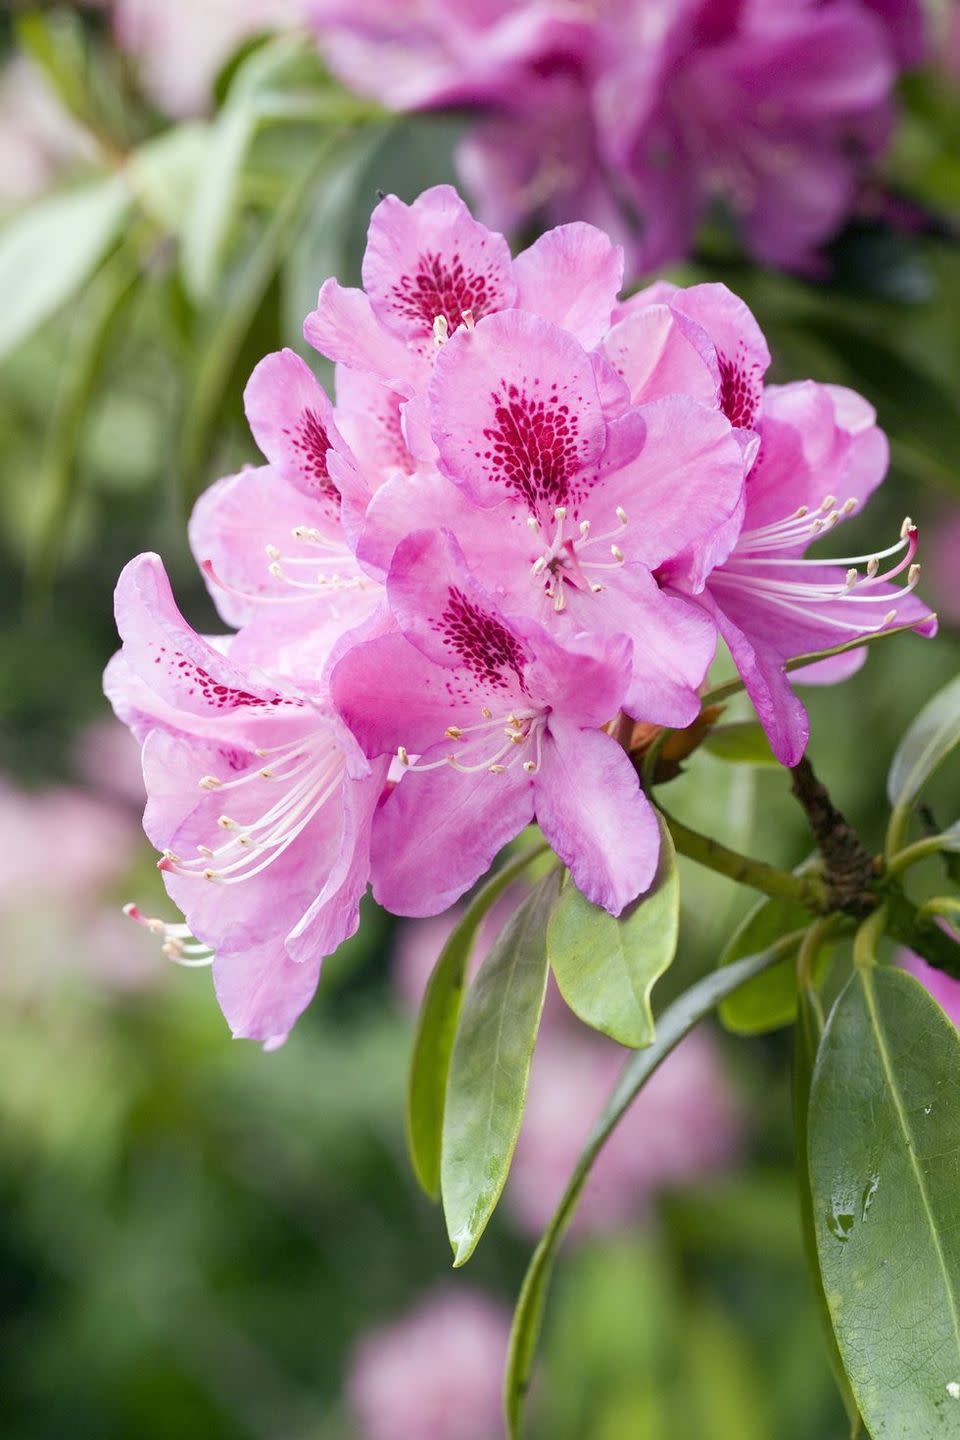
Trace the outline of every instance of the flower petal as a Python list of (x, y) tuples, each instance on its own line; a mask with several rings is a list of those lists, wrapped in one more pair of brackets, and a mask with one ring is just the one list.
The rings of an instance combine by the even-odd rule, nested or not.
[(600, 342), (610, 325), (610, 318), (623, 282), (624, 260), (622, 247), (614, 244), (602, 230), (581, 221), (552, 228), (517, 257), (514, 266), (518, 289), (517, 306), (557, 325), (575, 336), (586, 349), (591, 350)]

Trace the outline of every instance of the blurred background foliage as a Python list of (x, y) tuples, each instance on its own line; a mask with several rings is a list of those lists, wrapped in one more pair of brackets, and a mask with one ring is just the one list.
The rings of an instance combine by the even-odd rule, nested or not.
[[(313, 1008), (278, 1054), (230, 1041), (204, 976), (173, 969), (117, 911), (126, 898), (163, 909), (163, 896), (138, 827), (136, 756), (104, 721), (99, 675), (114, 646), (110, 591), (123, 562), (140, 549), (162, 551), (187, 615), (203, 629), (215, 622), (185, 543), (185, 515), (206, 482), (254, 457), (241, 413), (242, 384), (264, 351), (302, 343), (301, 322), (328, 274), (356, 283), (367, 219), (379, 189), (411, 199), (426, 185), (450, 178), (456, 119), (389, 116), (339, 90), (299, 32), (251, 36), (220, 67), (198, 112), (174, 123), (96, 7), (9, 9), (0, 14), (0, 569), (0, 832), (11, 873), (0, 886), (0, 1429), (9, 1440), (152, 1439), (363, 1440), (342, 1397), (358, 1337), (400, 1316), (448, 1272), (441, 1220), (417, 1191), (404, 1154), (401, 1107), (412, 1023), (392, 978), (398, 927), (371, 907), (358, 937), (328, 964)], [(788, 1041), (783, 1032), (752, 1041), (721, 1037), (723, 1063), (743, 1110), (742, 1160), (723, 1174), (660, 1192), (635, 1225), (573, 1244), (556, 1284), (534, 1414), (543, 1440), (654, 1440), (679, 1434), (718, 1440), (828, 1440), (845, 1434), (805, 1273), (791, 1177)], [(829, 280), (817, 285), (745, 264), (718, 230), (674, 279), (722, 278), (751, 303), (771, 342), (777, 380), (807, 376), (854, 385), (874, 402), (892, 441), (892, 479), (849, 535), (854, 549), (885, 544), (908, 512), (919, 522), (928, 598), (945, 620), (933, 645), (904, 636), (877, 647), (864, 670), (842, 687), (811, 693), (813, 761), (871, 844), (882, 836), (883, 778), (898, 736), (920, 705), (957, 670), (960, 657), (960, 100), (957, 74), (933, 64), (903, 84), (904, 115), (882, 203), (834, 242)], [(697, 753), (670, 792), (671, 809), (691, 824), (780, 863), (799, 864), (809, 844), (781, 773)], [(681, 956), (658, 990), (659, 1003), (714, 962), (750, 899), (685, 866)], [(460, 1283), (511, 1301), (532, 1241), (500, 1216)]]

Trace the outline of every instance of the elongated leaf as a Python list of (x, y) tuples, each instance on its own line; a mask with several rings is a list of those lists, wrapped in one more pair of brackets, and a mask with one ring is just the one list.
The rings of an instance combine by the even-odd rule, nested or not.
[(960, 677), (956, 677), (922, 709), (905, 734), (895, 754), (888, 777), (888, 796), (893, 805), (902, 806), (911, 803), (925, 782), (960, 742)]
[(936, 1440), (960, 1434), (960, 1236), (956, 1207), (960, 1182), (960, 1040), (954, 1027), (921, 985), (904, 971), (872, 968), (857, 971), (835, 1005), (821, 1043), (811, 1088), (808, 1143), (815, 1230), (824, 1289), (844, 1365), (861, 1413), (873, 1440)]
[(636, 1048), (651, 1044), (655, 1035), (650, 996), (655, 982), (670, 965), (676, 953), (679, 922), (679, 879), (672, 837), (661, 817), (661, 850), (657, 873), (651, 889), (617, 919), (587, 901), (571, 882), (565, 885), (547, 930), (547, 952), (560, 989), (570, 1008), (585, 1022), (627, 1046)]
[[(797, 1014), (797, 987), (794, 955), (789, 954), (779, 963), (740, 988), (720, 1005), (719, 1016), (726, 1029), (741, 1035), (762, 1034), (792, 1023)], [(725, 966), (747, 955), (758, 953), (788, 932), (805, 928), (810, 922), (809, 911), (789, 900), (763, 900), (749, 912), (722, 952), (719, 964)]]
[(728, 995), (775, 963), (796, 943), (798, 937), (790, 934), (762, 954), (747, 957), (708, 975), (684, 993), (661, 1015), (653, 1045), (631, 1056), (579, 1159), (562, 1198), (533, 1255), (523, 1283), (513, 1321), (505, 1386), (505, 1411), (509, 1440), (519, 1440), (523, 1433), (523, 1412), (548, 1286), (557, 1248), (574, 1214), (579, 1199), (598, 1154), (644, 1084), (688, 1032)]
[(718, 758), (734, 763), (780, 768), (780, 763), (773, 754), (765, 732), (759, 722), (745, 721), (715, 727), (708, 732), (703, 743), (706, 749)]
[(0, 313), (0, 359), (24, 340), (80, 289), (119, 234), (130, 206), (130, 194), (122, 177), (112, 175), (62, 193), (51, 195), (7, 222), (0, 231), (0, 293), (4, 298)]
[(808, 1162), (808, 1124), (810, 1089), (823, 1026), (817, 997), (801, 986), (797, 1002), (797, 1021), (794, 1038), (793, 1087), (794, 1152), (804, 1249), (820, 1316), (830, 1364), (852, 1427), (857, 1420), (858, 1412), (842, 1363), (823, 1287), (818, 1258), (813, 1203)]
[(424, 1191), (433, 1199), (439, 1193), (441, 1144), (446, 1091), (452, 1051), (460, 1016), (470, 956), (482, 922), (501, 894), (546, 847), (537, 845), (502, 867), (476, 896), (447, 941), (433, 969), (421, 1005), (410, 1068), (407, 1097), (406, 1124), (408, 1145), (414, 1172)]
[(558, 892), (559, 874), (554, 870), (537, 887), (505, 928), (468, 992), (461, 1023), (454, 1045), (444, 1114), (441, 1181), (444, 1210), (456, 1267), (468, 1261), (494, 1210), (506, 1180), (522, 1118), (532, 1056), (543, 1007), (547, 977), (546, 928)]

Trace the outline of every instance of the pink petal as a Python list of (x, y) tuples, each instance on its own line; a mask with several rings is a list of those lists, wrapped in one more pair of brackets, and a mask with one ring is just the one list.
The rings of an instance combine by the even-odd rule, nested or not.
[(656, 304), (635, 311), (621, 320), (608, 332), (603, 341), (603, 351), (628, 385), (632, 404), (641, 404), (672, 394), (684, 394), (713, 409), (719, 403), (720, 375), (716, 353), (705, 331), (681, 312), (665, 304)]
[(213, 977), (218, 1002), (234, 1037), (266, 1042), (269, 1049), (274, 1049), (284, 1042), (296, 1021), (311, 1001), (316, 991), (322, 960), (320, 955), (305, 963), (294, 962), (285, 951), (282, 940), (274, 938), (259, 945), (228, 953), (217, 953), (213, 963)]
[(519, 311), (508, 311), (483, 320), (474, 330), (459, 332), (448, 341), (437, 358), (429, 393), (441, 469), (464, 488), (476, 504), (493, 505), (507, 497), (525, 507), (525, 513), (548, 512), (575, 499), (579, 472), (599, 459), (605, 442), (605, 427), (590, 358), (574, 338), (548, 322)]
[(504, 238), (475, 221), (454, 188), (441, 184), (423, 192), (411, 206), (392, 195), (386, 196), (373, 212), (363, 264), (363, 281), (374, 315), (391, 332), (432, 351), (434, 320), (443, 317), (451, 335), (469, 314), (475, 320), (515, 304), (516, 290), (509, 248)]
[(611, 315), (623, 282), (624, 257), (622, 248), (614, 244), (603, 231), (581, 221), (551, 229), (517, 257), (514, 267), (518, 288), (517, 306), (557, 325), (574, 335), (587, 350), (594, 349), (609, 328)]
[(708, 335), (716, 350), (720, 373), (720, 395), (721, 407), (733, 425), (750, 429), (757, 417), (763, 392), (763, 377), (770, 363), (770, 355), (765, 338), (748, 306), (723, 284), (710, 283), (677, 290), (671, 301), (673, 308), (693, 321)]
[[(485, 770), (466, 776), (445, 765), (436, 771), (406, 773), (375, 817), (372, 853), (374, 895), (380, 903), (394, 914), (421, 916), (439, 914), (455, 902), (486, 872), (499, 850), (525, 828), (533, 817), (533, 782), (518, 764), (505, 774), (492, 775)], [(425, 753), (424, 762), (443, 757), (449, 745)]]
[(253, 434), (261, 450), (282, 478), (335, 516), (340, 510), (340, 495), (330, 478), (326, 455), (334, 444), (344, 444), (337, 432), (330, 401), (307, 364), (291, 350), (285, 349), (262, 359), (253, 372), (244, 393), (245, 411)]
[(619, 744), (600, 731), (586, 731), (554, 716), (543, 742), (541, 767), (535, 778), (536, 817), (545, 836), (568, 868), (577, 886), (588, 899), (616, 915), (650, 885), (655, 875), (659, 851), (659, 829), (656, 817), (640, 786), (635, 770)]
[(374, 314), (369, 300), (362, 290), (344, 288), (332, 277), (321, 286), (316, 309), (304, 321), (304, 337), (313, 348), (333, 362), (378, 376), (396, 390), (411, 394), (426, 377), (423, 358), (410, 351), (401, 341), (382, 326)]

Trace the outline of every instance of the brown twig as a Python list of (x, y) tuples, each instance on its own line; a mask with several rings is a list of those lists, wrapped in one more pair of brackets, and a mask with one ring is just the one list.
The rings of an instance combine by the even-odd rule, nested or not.
[(831, 893), (831, 908), (856, 916), (865, 916), (875, 908), (877, 901), (874, 885), (877, 873), (876, 861), (855, 830), (833, 803), (826, 788), (816, 775), (808, 759), (804, 757), (792, 770), (792, 790), (805, 812), (825, 864), (824, 876)]

